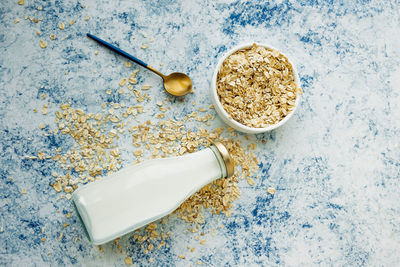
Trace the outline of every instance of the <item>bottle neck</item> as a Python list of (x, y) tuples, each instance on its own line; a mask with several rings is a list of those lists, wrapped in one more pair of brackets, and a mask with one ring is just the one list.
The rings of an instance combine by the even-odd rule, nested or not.
[(221, 170), (221, 178), (223, 178), (227, 177), (227, 171), (224, 160), (223, 159), (218, 149), (213, 145), (210, 146), (211, 149), (214, 153), (215, 157), (216, 157)]

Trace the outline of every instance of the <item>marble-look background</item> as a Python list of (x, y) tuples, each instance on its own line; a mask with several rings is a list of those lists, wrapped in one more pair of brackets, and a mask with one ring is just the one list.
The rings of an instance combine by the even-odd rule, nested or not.
[[(213, 70), (219, 57), (229, 48), (243, 42), (264, 42), (280, 49), (294, 61), (299, 73), (304, 93), (297, 113), (285, 126), (268, 134), (253, 136), (238, 135), (245, 145), (255, 143), (260, 166), (256, 185), (251, 187), (243, 180), (238, 184), (242, 193), (230, 218), (207, 214), (207, 221), (203, 229), (206, 233), (207, 244), (200, 247), (192, 234), (187, 234), (187, 224), (177, 219), (169, 220), (167, 226), (172, 233), (168, 248), (144, 254), (129, 236), (122, 238), (121, 245), (137, 266), (149, 265), (148, 258), (153, 257), (155, 266), (196, 266), (199, 259), (207, 266), (276, 266), (395, 266), (400, 264), (400, 117), (400, 1), (104, 1), (50, 1), (28, 0), (21, 6), (14, 0), (1, 0), (0, 8), (0, 264), (7, 266), (123, 266), (125, 255), (113, 253), (111, 244), (105, 245), (102, 252), (88, 242), (76, 217), (68, 219), (64, 215), (72, 209), (70, 200), (62, 199), (49, 185), (52, 171), (59, 167), (52, 162), (25, 160), (24, 156), (68, 147), (73, 143), (67, 136), (46, 137), (37, 125), (44, 122), (47, 131), (54, 128), (54, 113), (61, 102), (70, 102), (75, 107), (96, 113), (104, 101), (128, 102), (123, 96), (105, 94), (107, 89), (117, 89), (119, 80), (131, 72), (123, 66), (125, 60), (97, 45), (84, 35), (89, 32), (115, 43), (164, 72), (181, 71), (189, 74), (195, 84), (195, 93), (186, 97), (185, 102), (167, 113), (169, 117), (179, 117), (211, 103), (208, 91)], [(162, 90), (161, 79), (141, 68), (140, 80), (153, 85), (150, 93), (153, 99), (147, 105), (151, 111), (156, 101), (169, 97)], [(68, 23), (72, 18), (77, 21), (63, 31), (58, 30), (58, 22)], [(213, 236), (208, 232), (220, 223), (226, 225)], [(39, 112), (43, 104), (49, 104), (49, 114), (44, 116)], [(133, 160), (133, 154), (126, 153), (123, 157), (125, 165)], [(25, 19), (24, 15), (42, 19), (38, 24)], [(225, 125), (217, 117), (210, 128)], [(276, 187), (276, 195), (266, 194), (267, 187)], [(151, 118), (152, 111), (139, 118), (141, 122)], [(193, 253), (187, 252), (186, 245), (194, 246), (198, 249)], [(39, 40), (46, 40), (48, 47), (42, 50)], [(57, 239), (60, 231), (65, 234), (60, 243)], [(150, 46), (145, 50), (139, 48), (144, 42)], [(50, 40), (49, 35), (55, 33), (57, 40)], [(122, 140), (120, 146), (130, 146), (128, 137), (125, 145)], [(186, 255), (184, 260), (177, 258), (178, 253)], [(156, 40), (152, 43), (148, 41), (150, 35)], [(48, 94), (46, 99), (41, 98), (42, 93)], [(62, 228), (66, 221), (71, 226)]]

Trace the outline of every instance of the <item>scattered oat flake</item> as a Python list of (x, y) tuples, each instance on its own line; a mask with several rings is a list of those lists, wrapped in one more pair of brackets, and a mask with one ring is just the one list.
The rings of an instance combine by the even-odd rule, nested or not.
[(130, 68), (132, 66), (131, 62), (127, 61), (125, 63), (125, 67)]
[(203, 264), (201, 263), (203, 262), (199, 260), (197, 263), (199, 265)]
[(71, 21), (70, 19), (69, 25), (72, 26), (74, 24), (75, 20), (73, 18)]
[(27, 193), (26, 189), (22, 189), (21, 192), (21, 194), (26, 194)]
[(65, 28), (65, 24), (62, 22), (60, 22), (59, 25), (58, 25), (60, 30), (64, 30)]
[(55, 183), (53, 186), (54, 189), (58, 192), (62, 191), (61, 190), (61, 184), (59, 183)]
[(124, 78), (120, 80), (122, 81), (119, 82), (119, 84), (121, 87), (125, 85), (127, 81), (127, 80), (128, 79)]
[(150, 37), (149, 40), (149, 42), (154, 42), (154, 38), (152, 37)]
[(137, 84), (137, 79), (135, 77), (131, 76), (131, 78), (130, 76), (128, 80), (130, 84)]
[(252, 178), (248, 178), (248, 180), (247, 181), (249, 185), (253, 186), (255, 183), (253, 179)]
[(40, 160), (44, 160), (46, 156), (43, 152), (44, 151), (39, 151), (38, 153), (38, 157)]
[(95, 51), (94, 54), (97, 55), (100, 53), (97, 51)]
[(67, 104), (61, 104), (60, 107), (62, 110), (66, 110), (70, 108), (70, 104), (66, 103)]
[(275, 194), (276, 190), (277, 189), (269, 187), (267, 190), (268, 193), (271, 194)]
[(36, 32), (37, 35), (41, 35), (41, 33), (38, 29)]
[(133, 151), (133, 154), (138, 157), (141, 156), (142, 156), (143, 152), (143, 150), (137, 150)]
[(62, 227), (65, 228), (69, 226), (69, 223), (64, 223)]
[(37, 9), (38, 11), (42, 11), (43, 7), (42, 9), (42, 6), (37, 6)]
[(153, 86), (149, 85), (144, 85), (140, 88), (143, 90), (147, 90), (151, 88)]
[(40, 47), (44, 49), (45, 48), (47, 47), (47, 43), (44, 41), (40, 41)]
[(41, 237), (41, 242), (45, 242), (46, 240), (46, 238), (44, 236), (42, 239)]
[(132, 258), (130, 257), (126, 257), (125, 260), (125, 264), (129, 266), (133, 264)]
[(110, 116), (110, 121), (114, 123), (116, 123), (120, 121), (121, 120), (117, 117), (112, 116), (111, 118)]
[(200, 243), (202, 245), (204, 245), (206, 242), (206, 240), (201, 240)]
[(17, 17), (14, 21), (15, 24), (20, 22), (20, 19), (18, 18)]
[(57, 37), (53, 34), (51, 34), (50, 37), (51, 40), (55, 40), (56, 38)]
[(144, 44), (140, 47), (143, 49), (147, 49), (148, 47), (148, 45), (146, 44)]
[(179, 258), (183, 259), (187, 258), (183, 255), (182, 254), (178, 255)]
[(87, 21), (91, 18), (88, 16), (87, 16), (83, 19), (86, 21)]
[(24, 0), (18, 0), (18, 4), (20, 5), (24, 5)]
[(303, 91), (301, 87), (299, 87), (298, 90), (299, 94), (303, 94)]

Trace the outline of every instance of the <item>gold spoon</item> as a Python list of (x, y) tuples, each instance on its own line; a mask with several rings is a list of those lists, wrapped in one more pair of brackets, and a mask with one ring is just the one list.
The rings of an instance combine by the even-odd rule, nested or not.
[(87, 32), (87, 36), (108, 48), (125, 57), (146, 68), (159, 75), (163, 79), (164, 85), (165, 90), (169, 93), (176, 96), (182, 96), (187, 94), (193, 91), (192, 87), (192, 82), (189, 76), (183, 73), (175, 72), (170, 74), (166, 76), (160, 72), (144, 62), (129, 54), (115, 46)]

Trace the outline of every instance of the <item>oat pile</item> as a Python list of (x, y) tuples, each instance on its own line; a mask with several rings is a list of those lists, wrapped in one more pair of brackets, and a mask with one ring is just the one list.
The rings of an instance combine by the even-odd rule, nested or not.
[(259, 128), (267, 127), (277, 123), (287, 116), (294, 109), (298, 89), (294, 79), (293, 69), (287, 58), (278, 51), (253, 44), (251, 48), (240, 50), (229, 56), (222, 64), (217, 77), (217, 92), (222, 106), (233, 119), (248, 127)]
[[(56, 112), (56, 117), (55, 122), (59, 128), (52, 130), (56, 133), (61, 132), (62, 134), (69, 135), (75, 140), (73, 147), (63, 154), (60, 147), (57, 151), (57, 154), (52, 157), (53, 160), (58, 162), (62, 170), (68, 171), (66, 175), (60, 175), (53, 171), (55, 181), (50, 184), (59, 193), (62, 189), (66, 194), (66, 198), (71, 198), (71, 194), (77, 187), (78, 183), (84, 183), (94, 181), (96, 176), (104, 174), (111, 171), (115, 171), (119, 169), (122, 163), (119, 158), (120, 154), (119, 149), (113, 145), (114, 140), (117, 136), (118, 131), (124, 124), (113, 114), (87, 113), (80, 109), (74, 109), (68, 104), (62, 104), (59, 111)], [(107, 131), (108, 122), (114, 122), (116, 127)]]

